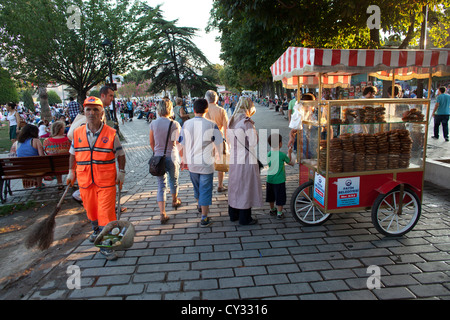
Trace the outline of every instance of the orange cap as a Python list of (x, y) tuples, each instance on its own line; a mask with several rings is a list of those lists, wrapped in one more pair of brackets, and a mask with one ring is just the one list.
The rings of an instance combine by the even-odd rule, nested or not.
[(84, 108), (85, 107), (88, 105), (95, 105), (100, 107), (103, 108), (103, 104), (101, 100), (99, 98), (93, 96), (86, 98), (86, 99), (83, 104)]

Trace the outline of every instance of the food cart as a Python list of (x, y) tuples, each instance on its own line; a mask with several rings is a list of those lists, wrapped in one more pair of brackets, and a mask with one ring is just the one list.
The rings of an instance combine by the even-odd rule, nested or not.
[(450, 50), (343, 50), (300, 48), (291, 47), (270, 67), (274, 80), (282, 80), (284, 85), (297, 85), (298, 91), (297, 101), (300, 102), (300, 86), (305, 83), (316, 84), (319, 88), (319, 98), (314, 101), (301, 101), (300, 108), (302, 117), (297, 136), (299, 167), (299, 186), (292, 196), (290, 206), (294, 218), (303, 225), (316, 226), (325, 223), (333, 213), (370, 210), (373, 224), (378, 231), (387, 236), (401, 236), (412, 230), (420, 218), (423, 191), (430, 104), (430, 99), (378, 99), (322, 100), (322, 87), (348, 84), (352, 75), (363, 73), (385, 80), (392, 81), (392, 97), (394, 97), (395, 80), (406, 80), (414, 78), (429, 79), (428, 86), (430, 90), (432, 76), (444, 76), (450, 74)]

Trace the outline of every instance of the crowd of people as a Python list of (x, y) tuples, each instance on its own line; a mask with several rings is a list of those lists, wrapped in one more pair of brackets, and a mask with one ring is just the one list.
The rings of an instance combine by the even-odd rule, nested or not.
[[(214, 176), (217, 170), (218, 181), (217, 192), (228, 192), (229, 218), (243, 225), (256, 224), (257, 220), (252, 217), (252, 208), (263, 206), (262, 184), (260, 175), (261, 165), (256, 156), (257, 133), (252, 117), (257, 112), (251, 97), (232, 95), (221, 97), (214, 91), (209, 90), (203, 98), (188, 100), (184, 98), (162, 98), (139, 102), (122, 100), (117, 100), (117, 109), (123, 121), (132, 121), (133, 117), (143, 118), (150, 122), (149, 141), (155, 155), (165, 155), (165, 175), (157, 177), (158, 183), (157, 201), (160, 211), (160, 220), (163, 225), (171, 218), (166, 211), (166, 199), (167, 179), (172, 197), (171, 205), (175, 210), (183, 204), (178, 195), (178, 182), (180, 170), (188, 170), (202, 228), (214, 223), (208, 213), (213, 200)], [(16, 104), (8, 104), (8, 111), (5, 115), (10, 123), (10, 138), (14, 141), (10, 156), (22, 157), (66, 153), (70, 154), (70, 169), (66, 179), (66, 184), (78, 183), (79, 189), (72, 196), (82, 203), (94, 230), (88, 239), (93, 242), (107, 224), (115, 219), (116, 183), (121, 187), (125, 179), (125, 154), (115, 130), (106, 125), (106, 118), (114, 118), (110, 107), (115, 92), (107, 86), (100, 89), (100, 98), (88, 97), (82, 106), (71, 97), (69, 104), (55, 115), (51, 122), (41, 120), (38, 113), (30, 113), (23, 109), (18, 113)], [(285, 163), (292, 164), (290, 157), (279, 152), (281, 144), (273, 143), (269, 165), (276, 169), (273, 174), (276, 178), (266, 183), (273, 185), (265, 197), (271, 208), (278, 207), (277, 217), (283, 219), (282, 206), (286, 203), (285, 186), (282, 187)], [(24, 187), (45, 187), (39, 177), (24, 182)], [(100, 252), (110, 261), (118, 257), (113, 249), (101, 248)], [(229, 189), (223, 183), (226, 171), (229, 176), (228, 183), (234, 187)], [(62, 176), (57, 176), (58, 187), (63, 189)], [(279, 141), (278, 135), (273, 140)]]
[[(201, 215), (200, 224), (203, 228), (213, 223), (209, 215), (209, 207), (212, 203), (213, 183), (214, 175), (217, 170), (218, 181), (217, 192), (228, 192), (228, 212), (231, 221), (238, 221), (242, 225), (250, 225), (258, 222), (251, 215), (252, 207), (263, 207), (263, 200), (260, 170), (260, 164), (256, 156), (256, 146), (258, 142), (258, 137), (254, 122), (251, 118), (256, 111), (252, 98), (245, 96), (240, 96), (235, 105), (225, 98), (220, 103), (218, 94), (214, 91), (210, 90), (205, 93), (205, 98), (194, 99), (192, 107), (194, 118), (179, 119), (176, 115), (183, 103), (181, 98), (175, 98), (175, 108), (172, 101), (166, 97), (157, 103), (157, 119), (150, 124), (150, 145), (156, 157), (165, 155), (166, 175), (158, 177), (158, 192), (157, 199), (161, 216), (161, 223), (165, 223), (170, 219), (165, 210), (166, 176), (169, 177), (170, 192), (172, 196), (172, 207), (177, 208), (182, 204), (178, 196), (178, 179), (180, 170), (188, 170), (193, 187), (198, 211)], [(273, 161), (269, 161), (269, 165), (278, 166), (273, 174), (281, 177), (274, 182), (283, 183), (284, 160), (289, 159), (287, 163), (292, 164), (291, 158), (285, 155), (279, 160), (281, 146), (276, 144), (273, 149), (278, 151), (274, 155), (268, 154)], [(276, 193), (269, 196), (271, 207), (276, 200), (279, 207), (279, 218), (282, 218), (282, 205), (286, 203), (275, 197)], [(223, 184), (225, 172), (228, 172), (228, 184), (234, 187), (229, 189)], [(228, 111), (234, 107), (234, 111), (228, 120)], [(218, 164), (225, 164), (225, 170), (219, 168)]]
[[(160, 223), (165, 224), (171, 219), (166, 210), (166, 191), (169, 187), (171, 198), (170, 205), (176, 210), (183, 205), (178, 195), (180, 171), (187, 170), (193, 187), (193, 196), (197, 205), (197, 211), (200, 216), (200, 227), (208, 227), (214, 222), (209, 216), (209, 208), (213, 202), (214, 176), (216, 171), (218, 179), (217, 192), (223, 193), (228, 192), (228, 209), (229, 219), (243, 225), (257, 224), (257, 220), (252, 215), (252, 207), (264, 207), (264, 201), (260, 171), (262, 165), (256, 156), (256, 148), (258, 141), (258, 135), (252, 117), (256, 111), (253, 99), (247, 96), (225, 96), (221, 98), (215, 91), (208, 90), (204, 97), (190, 100), (181, 97), (170, 99), (168, 97), (132, 104), (133, 114), (150, 122), (149, 141), (154, 156), (163, 157), (165, 174), (157, 177), (157, 201), (160, 213)], [(266, 182), (268, 190), (265, 199), (272, 214), (283, 220), (283, 207), (286, 203), (285, 164), (293, 165), (295, 161), (291, 157), (292, 147), (287, 155), (281, 152), (281, 136), (270, 137), (268, 142), (273, 148), (268, 155), (269, 163), (269, 174)], [(132, 121), (133, 116), (126, 114), (128, 101), (118, 101), (118, 109), (124, 120)], [(224, 185), (224, 175), (228, 173), (228, 184), (231, 188)], [(107, 259), (118, 257), (112, 252)]]
[[(252, 116), (257, 112), (253, 101), (268, 107), (272, 104), (290, 121), (296, 101), (295, 97), (278, 100), (235, 95), (220, 96), (214, 91), (208, 90), (203, 98), (189, 99), (178, 97), (171, 99), (167, 97), (150, 99), (145, 101), (117, 100), (117, 109), (123, 122), (132, 121), (135, 115), (139, 119), (146, 119), (150, 124), (149, 136), (150, 146), (155, 156), (165, 156), (165, 174), (156, 177), (158, 183), (157, 198), (161, 224), (165, 224), (170, 218), (166, 211), (166, 192), (168, 180), (172, 200), (171, 205), (175, 210), (183, 204), (178, 195), (178, 182), (181, 170), (188, 170), (200, 219), (200, 227), (207, 227), (213, 223), (208, 213), (213, 200), (214, 178), (216, 170), (218, 179), (217, 192), (228, 192), (228, 213), (231, 221), (237, 221), (242, 225), (250, 225), (258, 222), (252, 215), (252, 208), (263, 207), (264, 201), (268, 204), (269, 213), (280, 219), (284, 218), (283, 207), (286, 203), (285, 165), (294, 165), (295, 161), (292, 157), (297, 132), (294, 128), (290, 134), (287, 154), (281, 152), (282, 138), (280, 134), (271, 134), (268, 139), (270, 150), (267, 156), (269, 168), (266, 183), (266, 194), (264, 199), (260, 172), (262, 165), (256, 155), (256, 146), (260, 143)], [(89, 239), (93, 242), (104, 227), (116, 218), (115, 211), (116, 184), (123, 185), (125, 178), (125, 154), (115, 130), (106, 125), (106, 119), (113, 119), (111, 104), (114, 98), (114, 91), (105, 85), (100, 91), (100, 98), (88, 97), (82, 106), (72, 98), (66, 108), (61, 111), (56, 108), (52, 123), (38, 118), (39, 114), (18, 110), (15, 104), (8, 104), (5, 116), (10, 125), (10, 138), (14, 143), (11, 149), (11, 156), (23, 157), (62, 153), (70, 153), (70, 169), (65, 182), (72, 184), (78, 181), (79, 193), (73, 196), (83, 203), (93, 227), (93, 232)], [(444, 137), (448, 142), (448, 114), (450, 97), (441, 88), (438, 104), (433, 113), (437, 122), (444, 126)], [(24, 187), (44, 187), (40, 178), (24, 181)], [(100, 252), (110, 259), (117, 259), (113, 249), (102, 248)], [(373, 98), (377, 91), (372, 87), (367, 87), (363, 93), (363, 98)], [(302, 100), (316, 100), (313, 93), (302, 94)], [(62, 176), (57, 176), (58, 186), (62, 188)], [(227, 172), (229, 189), (223, 182)]]

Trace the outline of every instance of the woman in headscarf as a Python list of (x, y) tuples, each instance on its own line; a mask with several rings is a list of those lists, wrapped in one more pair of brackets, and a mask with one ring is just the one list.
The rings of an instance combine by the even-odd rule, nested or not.
[(228, 190), (229, 216), (231, 221), (238, 221), (242, 225), (256, 224), (257, 220), (251, 217), (251, 207), (263, 207), (262, 187), (258, 162), (256, 155), (256, 147), (258, 142), (258, 138), (254, 123), (250, 118), (253, 116), (256, 110), (251, 99), (246, 97), (241, 97), (238, 102), (235, 110), (228, 124), (227, 136), (227, 140), (230, 144), (230, 156)]

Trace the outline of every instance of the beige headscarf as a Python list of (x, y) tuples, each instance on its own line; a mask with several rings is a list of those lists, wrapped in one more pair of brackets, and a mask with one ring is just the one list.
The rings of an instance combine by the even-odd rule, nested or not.
[(229, 122), (228, 126), (229, 128), (233, 128), (242, 118), (249, 118), (254, 115), (256, 111), (255, 107), (251, 98), (242, 96), (239, 100), (237, 104), (236, 108)]

